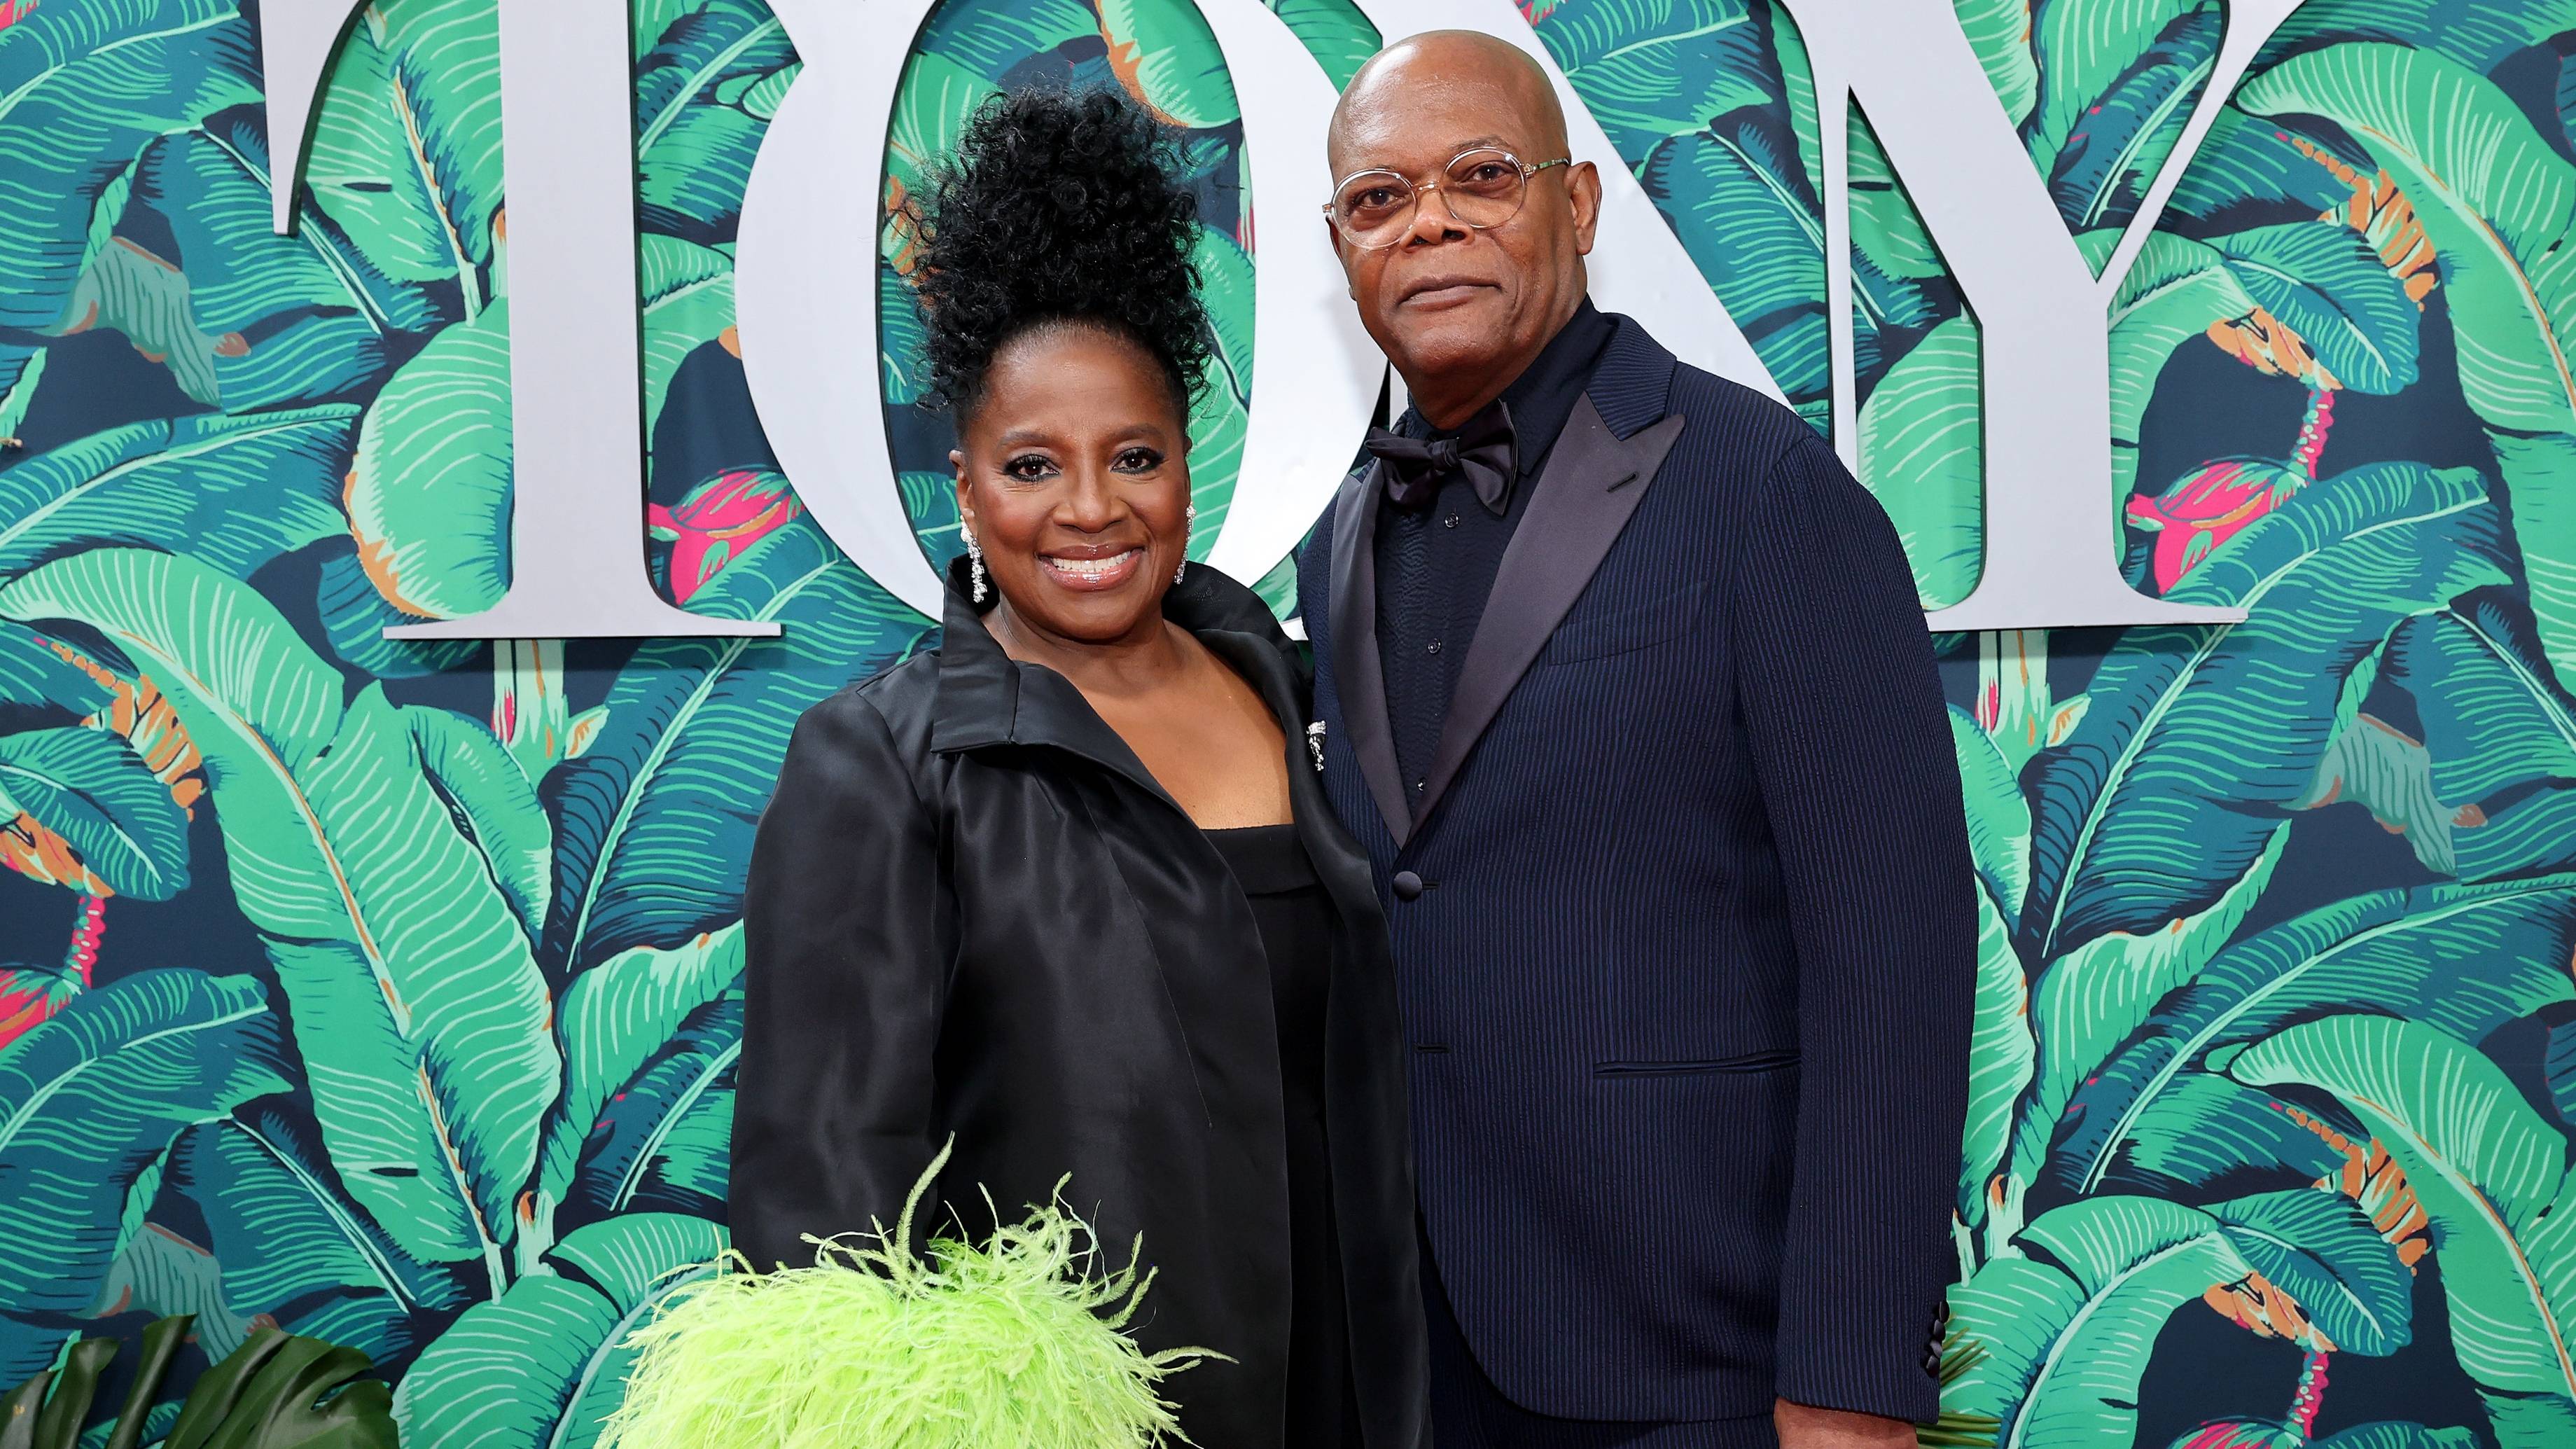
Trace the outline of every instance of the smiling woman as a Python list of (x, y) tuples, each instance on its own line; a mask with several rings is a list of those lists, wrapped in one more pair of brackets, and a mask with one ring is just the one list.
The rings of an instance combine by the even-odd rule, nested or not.
[(1185, 558), (1190, 520), (1190, 403), (1203, 382), (1211, 342), (1192, 257), (1199, 224), (1169, 130), (1116, 91), (1005, 92), (978, 111), (911, 219), (931, 381), (954, 420), (953, 483), (968, 555), (952, 563), (942, 646), (809, 710), (798, 726), (751, 862), (746, 913), (746, 1016), (729, 1207), (737, 1246), (762, 1267), (804, 1255), (803, 1240), (893, 1222), (926, 1172), (931, 1203), (914, 1221), (981, 1241), (1027, 1204), (1077, 1203), (1102, 1244), (1137, 1243), (1156, 1284), (1138, 1345), (1218, 1353), (1169, 1383), (1192, 1442), (1262, 1449), (1418, 1445), (1424, 1367), (1398, 1023), (1382, 919), (1364, 859), (1335, 825), (1302, 747), (1310, 706), (1300, 657), (1252, 590)]
[[(888, 446), (922, 550), (936, 569), (963, 553), (946, 453), (953, 444), (955, 418), (932, 374), (926, 326), (910, 300), (921, 271), (921, 240), (914, 232), (941, 158), (953, 153), (980, 106), (1002, 90), (1037, 85), (1122, 92), (1165, 125), (1174, 145), (1172, 174), (1197, 205), (1189, 262), (1201, 277), (1198, 295), (1209, 319), (1210, 376), (1188, 399), (1189, 465), (1198, 558), (1207, 558), (1225, 524), (1247, 444), (1253, 377), (1254, 314), (1251, 156), (1241, 104), (1216, 36), (1194, 0), (941, 0), (922, 27), (892, 107), (879, 204), (878, 351)], [(1375, 44), (1375, 33), (1346, 0), (1317, 9), (1349, 56), (1339, 62), (1343, 78)], [(1294, 590), (1281, 579), (1268, 580), (1265, 596), (1282, 605)]]

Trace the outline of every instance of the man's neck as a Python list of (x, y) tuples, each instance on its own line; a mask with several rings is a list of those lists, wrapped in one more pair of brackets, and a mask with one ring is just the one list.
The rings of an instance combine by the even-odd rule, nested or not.
[(1434, 400), (1415, 379), (1408, 377), (1407, 384), (1413, 406), (1434, 429), (1443, 431), (1459, 427), (1502, 394), (1535, 357), (1523, 359), (1515, 370), (1499, 383), (1468, 393), (1454, 394), (1459, 400), (1454, 402)]
[(1435, 430), (1448, 430), (1462, 425), (1518, 381), (1579, 312), (1585, 295), (1579, 291), (1533, 347), (1499, 363), (1453, 374), (1415, 376), (1403, 373), (1412, 406)]

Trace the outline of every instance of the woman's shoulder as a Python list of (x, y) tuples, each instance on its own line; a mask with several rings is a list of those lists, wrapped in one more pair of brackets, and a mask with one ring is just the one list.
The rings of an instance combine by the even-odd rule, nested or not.
[(932, 634), (926, 647), (843, 689), (839, 694), (854, 697), (889, 715), (927, 709), (937, 693), (940, 652), (938, 635)]
[(927, 755), (937, 689), (937, 650), (922, 651), (865, 679), (847, 685), (808, 707), (799, 721), (797, 733), (840, 742), (845, 750), (856, 749), (910, 761)]

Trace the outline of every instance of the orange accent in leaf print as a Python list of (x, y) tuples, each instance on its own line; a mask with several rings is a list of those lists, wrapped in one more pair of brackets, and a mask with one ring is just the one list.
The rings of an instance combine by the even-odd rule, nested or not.
[(922, 241), (920, 232), (921, 218), (908, 190), (899, 178), (890, 175), (887, 179), (884, 206), (886, 236), (895, 243), (889, 262), (898, 275), (911, 280), (916, 269)]
[(2213, 1310), (2262, 1337), (2277, 1337), (2320, 1352), (2333, 1352), (2336, 1346), (2314, 1326), (2294, 1297), (2256, 1271), (2237, 1281), (2213, 1285), (2204, 1293), (2204, 1300)]
[(205, 791), (202, 757), (167, 698), (149, 676), (138, 676), (130, 681), (60, 641), (47, 639), (43, 646), (113, 695), (107, 707), (83, 719), (82, 724), (111, 731), (124, 739), (160, 781), (170, 788), (175, 802), (193, 818), (193, 805)]
[(353, 466), (343, 477), (341, 509), (353, 519), (351, 533), (360, 567), (381, 597), (402, 612), (423, 618), (435, 618), (435, 614), (410, 600), (404, 594), (392, 556), (394, 548), (390, 540), (365, 534), (354, 521), (357, 514), (352, 502), (359, 475)]
[(2370, 1218), (2374, 1227), (2395, 1249), (2400, 1259), (2411, 1271), (2430, 1249), (2429, 1218), (2402, 1170), (2376, 1138), (2365, 1148), (2303, 1111), (2294, 1107), (2286, 1109), (2291, 1121), (2312, 1133), (2347, 1160), (2339, 1171), (2317, 1181), (2316, 1186), (2352, 1198)]
[(2259, 305), (2247, 316), (2213, 322), (2206, 332), (2213, 343), (2264, 374), (2290, 376), (2330, 390), (2342, 385), (2313, 355), (2303, 337)]
[(2385, 169), (2367, 176), (2307, 139), (2285, 136), (2302, 154), (2317, 162), (2352, 190), (2352, 198), (2341, 207), (2322, 213), (2320, 219), (2349, 226), (2367, 236), (2391, 274), (2400, 279), (2408, 296), (2420, 306), (2440, 280), (2433, 265), (2437, 254), (2407, 197)]
[(358, 535), (353, 530), (357, 558), (362, 570), (383, 598), (400, 611), (422, 618), (437, 617), (404, 595), (392, 558), (394, 547), (390, 540)]
[(1145, 57), (1142, 47), (1137, 41), (1112, 39), (1104, 35), (1109, 42), (1105, 59), (1111, 71), (1128, 94), (1156, 118), (1168, 125), (1178, 125), (1179, 121), (1153, 103), (1142, 73)]
[(65, 885), (89, 895), (106, 897), (114, 891), (82, 861), (77, 851), (60, 835), (43, 825), (31, 814), (22, 811), (0, 831), (0, 863), (40, 884)]

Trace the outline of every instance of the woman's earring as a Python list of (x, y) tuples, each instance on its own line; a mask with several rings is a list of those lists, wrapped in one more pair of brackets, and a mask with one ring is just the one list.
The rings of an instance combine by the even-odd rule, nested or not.
[(1187, 559), (1186, 552), (1189, 540), (1187, 534), (1188, 526), (1194, 523), (1196, 512), (1194, 502), (1185, 508), (1185, 534), (1183, 558), (1173, 577), (1175, 585), (1182, 583), (1186, 578)]
[(970, 560), (970, 572), (972, 587), (972, 601), (977, 604), (985, 602), (987, 595), (987, 576), (981, 549), (970, 527), (961, 526), (961, 531)]

